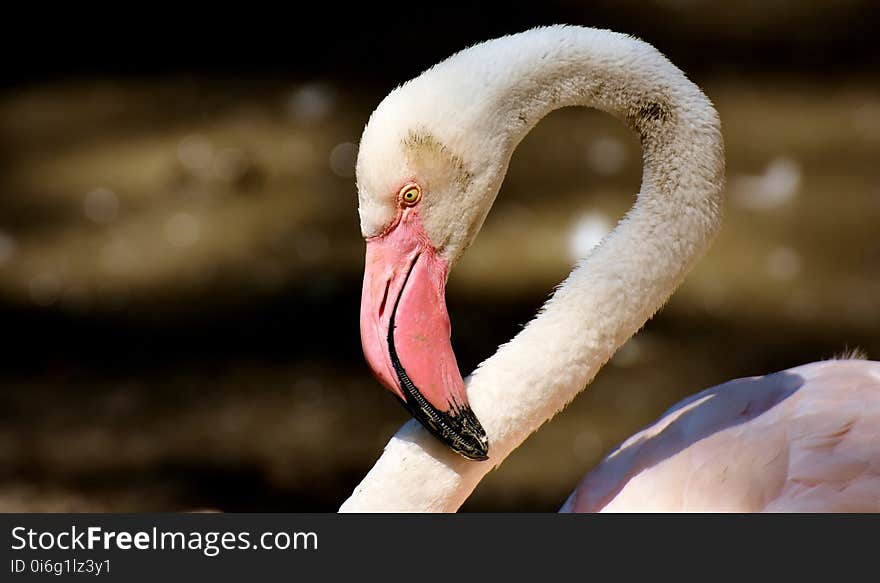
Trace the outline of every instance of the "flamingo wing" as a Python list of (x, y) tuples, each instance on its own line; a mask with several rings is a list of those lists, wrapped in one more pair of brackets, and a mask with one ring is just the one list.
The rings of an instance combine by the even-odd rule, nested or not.
[(582, 480), (561, 510), (578, 512), (609, 511), (852, 512), (880, 511), (880, 362), (857, 360), (834, 360), (808, 364), (770, 375), (736, 380), (702, 391), (671, 408), (656, 421), (623, 443)]

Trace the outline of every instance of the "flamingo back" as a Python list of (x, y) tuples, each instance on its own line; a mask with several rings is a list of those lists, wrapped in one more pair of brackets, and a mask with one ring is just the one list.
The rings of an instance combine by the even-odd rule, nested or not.
[(861, 360), (832, 360), (808, 364), (762, 377), (739, 379), (708, 389), (675, 405), (656, 421), (624, 442), (581, 481), (561, 510), (565, 512), (625, 511), (832, 512), (880, 512), (880, 362)]

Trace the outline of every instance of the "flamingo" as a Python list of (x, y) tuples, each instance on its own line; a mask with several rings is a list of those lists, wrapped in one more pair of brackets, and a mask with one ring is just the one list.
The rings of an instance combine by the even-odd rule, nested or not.
[[(356, 169), (361, 229), (367, 243), (360, 326), (365, 357), (377, 379), (414, 415), (388, 443), (378, 461), (341, 507), (341, 511), (456, 511), (485, 475), (588, 385), (602, 365), (661, 307), (710, 244), (720, 225), (724, 171), (723, 145), (717, 113), (704, 93), (650, 44), (617, 32), (570, 26), (550, 26), (496, 39), (465, 49), (391, 92), (372, 113), (362, 135)], [(880, 511), (880, 363), (847, 358), (809, 364), (770, 375), (728, 382), (686, 399), (616, 449), (585, 477), (563, 506), (562, 511)], [(643, 151), (643, 182), (633, 207), (610, 234), (577, 265), (531, 322), (463, 381), (452, 350), (444, 293), (448, 273), (476, 236), (498, 192), (514, 148), (545, 114), (564, 106), (590, 106), (617, 116), (639, 135)]]

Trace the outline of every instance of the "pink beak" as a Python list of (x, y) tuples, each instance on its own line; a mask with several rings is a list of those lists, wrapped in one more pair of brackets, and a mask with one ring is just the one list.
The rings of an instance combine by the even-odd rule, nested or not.
[(464, 385), (450, 341), (451, 327), (445, 303), (445, 288), (448, 266), (430, 244), (414, 209), (406, 209), (387, 233), (367, 240), (365, 270), (360, 319), (362, 345), (367, 362), (378, 379), (429, 431), (456, 452), (469, 459), (484, 460), (488, 458), (488, 442), (485, 431), (469, 407)]

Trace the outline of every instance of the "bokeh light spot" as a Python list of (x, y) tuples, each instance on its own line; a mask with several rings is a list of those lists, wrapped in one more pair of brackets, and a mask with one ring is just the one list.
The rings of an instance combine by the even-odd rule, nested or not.
[(793, 159), (789, 157), (779, 157), (771, 161), (762, 175), (754, 176), (743, 175), (736, 177), (734, 181), (735, 200), (742, 206), (749, 209), (766, 211), (778, 208), (790, 203), (796, 197), (802, 178), (802, 171), (800, 165)]
[(570, 260), (576, 261), (587, 256), (613, 228), (611, 221), (606, 215), (600, 212), (589, 212), (582, 215), (571, 229), (569, 235), (569, 243), (568, 248)]
[(801, 258), (797, 251), (787, 246), (779, 246), (774, 249), (768, 254), (765, 264), (765, 269), (769, 277), (778, 281), (789, 281), (796, 277), (800, 272), (802, 263)]
[(332, 88), (325, 84), (319, 83), (313, 83), (302, 86), (291, 93), (288, 99), (287, 108), (289, 117), (298, 123), (307, 124), (313, 124), (325, 120), (333, 110), (335, 102), (335, 97)]
[(353, 177), (355, 173), (355, 165), (357, 157), (358, 149), (357, 145), (347, 142), (338, 144), (334, 147), (329, 156), (328, 162), (331, 170), (339, 177), (348, 178)]
[(200, 224), (198, 219), (189, 213), (177, 213), (169, 218), (165, 224), (165, 232), (166, 240), (172, 245), (178, 247), (188, 247), (193, 245), (199, 240), (200, 234)]
[(83, 212), (88, 219), (96, 223), (104, 224), (109, 223), (115, 220), (117, 216), (119, 207), (119, 201), (117, 196), (112, 190), (102, 187), (94, 189), (87, 193), (83, 203)]

